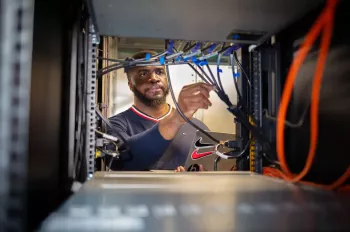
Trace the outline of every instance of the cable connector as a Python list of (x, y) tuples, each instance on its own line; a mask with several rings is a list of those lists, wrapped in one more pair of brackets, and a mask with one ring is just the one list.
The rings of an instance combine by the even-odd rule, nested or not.
[(187, 55), (183, 56), (184, 61), (186, 61), (190, 58), (197, 55), (201, 54), (201, 50), (198, 50), (194, 52)]
[(195, 52), (200, 48), (201, 44), (202, 43), (197, 43), (196, 45), (192, 50), (192, 52)]
[(237, 148), (241, 149), (242, 148), (242, 144), (243, 140), (241, 137), (240, 139), (234, 140), (225, 141), (223, 145), (228, 148), (235, 149), (233, 148)]
[(218, 55), (218, 52), (217, 51), (206, 55), (199, 58), (197, 59), (201, 60), (205, 60)]
[(170, 60), (171, 59), (176, 58), (176, 61), (180, 61), (181, 60), (181, 56), (183, 53), (183, 51), (170, 55), (166, 56), (166, 60)]

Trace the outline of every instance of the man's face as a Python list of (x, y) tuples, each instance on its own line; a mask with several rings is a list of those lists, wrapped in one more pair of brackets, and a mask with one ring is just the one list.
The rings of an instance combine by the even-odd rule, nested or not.
[(129, 81), (129, 86), (130, 88), (138, 99), (139, 100), (146, 105), (152, 107), (156, 107), (161, 105), (165, 103), (166, 97), (169, 92), (168, 84), (165, 69), (163, 66), (146, 66), (144, 67), (135, 67), (131, 69), (128, 73)]

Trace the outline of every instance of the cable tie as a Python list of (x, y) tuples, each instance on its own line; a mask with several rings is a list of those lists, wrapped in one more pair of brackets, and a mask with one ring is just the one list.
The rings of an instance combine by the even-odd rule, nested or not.
[(209, 62), (205, 60), (203, 61), (202, 61), (198, 64), (201, 66), (207, 65), (208, 63)]
[(240, 73), (234, 73), (234, 77), (236, 78), (240, 76)]
[(224, 72), (222, 70), (222, 68), (221, 70), (218, 66), (217, 71), (220, 73)]
[(145, 61), (146, 59), (147, 61), (150, 60), (151, 56), (150, 52), (149, 54), (148, 52), (145, 57)]
[(160, 64), (163, 65), (164, 65), (165, 61), (165, 57), (163, 56), (161, 56), (160, 59)]

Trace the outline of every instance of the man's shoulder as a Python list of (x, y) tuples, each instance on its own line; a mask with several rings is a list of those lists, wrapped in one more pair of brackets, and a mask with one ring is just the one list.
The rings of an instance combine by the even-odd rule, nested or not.
[(109, 118), (110, 121), (126, 121), (130, 116), (131, 111), (130, 108), (117, 114)]

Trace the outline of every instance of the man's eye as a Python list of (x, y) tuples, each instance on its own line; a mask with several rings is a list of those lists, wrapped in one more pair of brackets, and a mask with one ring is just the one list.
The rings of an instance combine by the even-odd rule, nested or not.
[(158, 75), (163, 75), (165, 73), (164, 70), (157, 70), (156, 73)]
[(138, 74), (142, 77), (143, 77), (147, 75), (148, 75), (148, 71), (142, 71)]

